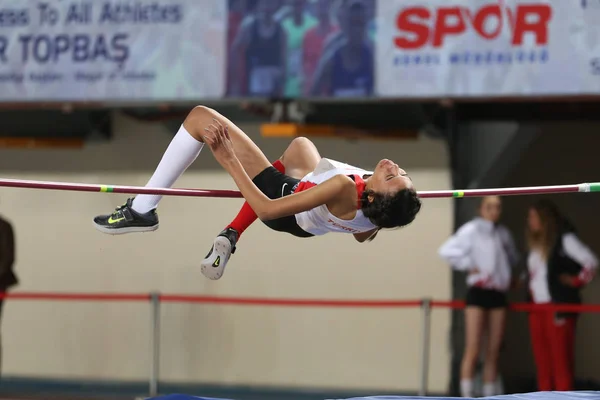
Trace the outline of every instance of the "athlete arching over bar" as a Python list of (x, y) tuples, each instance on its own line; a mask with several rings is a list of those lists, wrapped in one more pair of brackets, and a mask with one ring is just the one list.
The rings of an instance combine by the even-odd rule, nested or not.
[[(421, 209), (421, 202), (407, 173), (391, 161), (385, 159), (380, 161), (372, 172), (322, 157), (312, 142), (304, 138), (295, 138), (278, 161), (271, 164), (259, 148), (242, 130), (216, 111), (199, 105), (191, 111), (168, 147), (146, 187), (162, 188), (171, 187), (196, 158), (206, 142), (218, 161), (232, 177), (246, 200), (238, 215), (216, 238), (210, 251), (201, 264), (203, 274), (213, 281), (220, 278), (241, 234), (258, 218), (273, 230), (289, 233), (298, 237), (310, 237), (333, 232), (350, 233), (360, 242), (373, 239), (380, 229), (401, 227), (411, 223)], [(111, 214), (94, 217), (94, 225), (103, 233), (114, 234), (153, 231), (159, 226), (156, 210), (162, 195), (137, 195)]]

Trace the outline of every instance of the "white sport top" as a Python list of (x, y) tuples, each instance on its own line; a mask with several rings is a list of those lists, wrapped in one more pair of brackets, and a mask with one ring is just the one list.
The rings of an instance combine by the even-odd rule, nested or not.
[(299, 226), (304, 230), (314, 235), (323, 235), (330, 232), (347, 233), (355, 234), (372, 230), (377, 228), (369, 219), (364, 216), (362, 211), (359, 207), (359, 200), (365, 189), (364, 175), (372, 175), (372, 172), (343, 163), (329, 159), (323, 158), (317, 165), (314, 171), (306, 175), (300, 182), (295, 190), (296, 193), (309, 189), (337, 175), (345, 175), (350, 177), (355, 181), (357, 190), (357, 212), (355, 218), (351, 220), (343, 220), (336, 217), (330, 213), (326, 205), (322, 205), (316, 208), (294, 215)]

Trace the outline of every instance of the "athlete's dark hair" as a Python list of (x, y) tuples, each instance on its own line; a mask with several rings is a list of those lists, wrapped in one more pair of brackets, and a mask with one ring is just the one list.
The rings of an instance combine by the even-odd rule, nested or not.
[[(361, 199), (363, 214), (375, 225), (381, 228), (395, 228), (405, 226), (411, 223), (415, 218), (421, 207), (421, 202), (415, 190), (411, 189), (403, 189), (394, 194), (383, 194), (371, 191), (367, 191), (363, 192)], [(371, 195), (374, 197), (372, 203), (367, 199)]]

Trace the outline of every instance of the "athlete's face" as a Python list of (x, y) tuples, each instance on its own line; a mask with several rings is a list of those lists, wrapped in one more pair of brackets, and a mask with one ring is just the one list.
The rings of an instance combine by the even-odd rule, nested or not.
[(291, 3), (294, 15), (299, 16), (303, 15), (306, 5), (306, 0), (292, 0), (292, 2)]
[(534, 208), (530, 208), (528, 214), (528, 227), (530, 231), (536, 233), (541, 231), (542, 229), (542, 225), (540, 216), (538, 212)]
[(256, 12), (258, 17), (267, 20), (272, 18), (278, 9), (280, 5), (280, 0), (259, 0), (256, 7)]
[(354, 44), (359, 44), (363, 42), (367, 24), (367, 19), (366, 10), (362, 3), (357, 3), (351, 5), (347, 11), (347, 25), (347, 35), (348, 41)]
[(501, 214), (502, 210), (502, 206), (501, 199), (496, 196), (488, 196), (483, 199), (481, 203), (479, 212), (481, 217), (487, 220), (495, 223), (499, 221)]
[(329, 1), (327, 0), (319, 0), (317, 4), (317, 15), (319, 20), (322, 21), (326, 21), (329, 19), (330, 5)]
[(401, 190), (414, 188), (412, 182), (405, 171), (398, 166), (398, 165), (387, 159), (383, 159), (378, 163), (373, 172), (373, 175), (368, 180), (368, 185), (369, 189), (381, 194), (394, 194)]

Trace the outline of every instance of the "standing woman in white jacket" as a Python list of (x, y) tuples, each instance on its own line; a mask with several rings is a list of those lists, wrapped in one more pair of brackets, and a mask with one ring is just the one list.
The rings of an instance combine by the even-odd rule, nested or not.
[(466, 298), (465, 320), (466, 330), (465, 347), (461, 367), (461, 397), (473, 397), (473, 377), (484, 333), (487, 329), (488, 335), (483, 374), (483, 396), (496, 396), (497, 368), (500, 348), (503, 340), (507, 305), (506, 293), (510, 288), (513, 268), (519, 260), (519, 254), (511, 234), (508, 229), (498, 223), (502, 210), (501, 199), (495, 195), (482, 198), (479, 207), (479, 216), (461, 226), (459, 230), (440, 247), (439, 253), (454, 269), (468, 273), (467, 280), (468, 290)]

